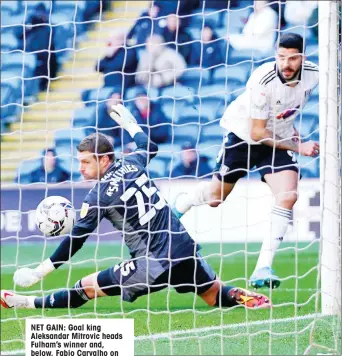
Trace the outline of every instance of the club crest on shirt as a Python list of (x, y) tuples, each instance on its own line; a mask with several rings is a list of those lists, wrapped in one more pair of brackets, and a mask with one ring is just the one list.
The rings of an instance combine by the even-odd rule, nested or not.
[(223, 164), (222, 165), (219, 172), (221, 176), (223, 176), (227, 174), (229, 170), (229, 167)]
[(89, 204), (85, 203), (83, 203), (81, 209), (80, 213), (80, 217), (83, 218), (87, 215), (89, 208)]
[(306, 98), (310, 96), (312, 92), (312, 89), (308, 89), (310, 90), (306, 90), (305, 93), (305, 98)]

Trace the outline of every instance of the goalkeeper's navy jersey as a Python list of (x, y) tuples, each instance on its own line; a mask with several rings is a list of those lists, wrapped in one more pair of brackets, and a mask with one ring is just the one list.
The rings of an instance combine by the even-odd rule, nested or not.
[[(66, 250), (68, 258), (71, 247), (71, 256), (81, 247), (89, 234), (95, 230), (103, 218), (107, 219), (112, 223), (114, 228), (122, 232), (126, 244), (132, 257), (147, 256), (158, 259), (163, 267), (170, 268), (170, 258), (174, 265), (185, 257), (194, 256), (198, 248), (179, 220), (172, 212), (170, 208), (154, 184), (149, 180), (145, 167), (148, 162), (149, 153), (139, 150), (113, 163), (108, 169), (103, 177), (88, 194), (84, 201), (81, 211), (81, 216), (75, 225), (72, 232), (72, 246), (69, 245), (70, 238), (65, 240), (65, 245), (60, 247), (51, 258), (56, 266), (55, 262), (65, 260), (66, 254), (61, 252)], [(137, 134), (141, 139), (145, 138), (146, 134)]]

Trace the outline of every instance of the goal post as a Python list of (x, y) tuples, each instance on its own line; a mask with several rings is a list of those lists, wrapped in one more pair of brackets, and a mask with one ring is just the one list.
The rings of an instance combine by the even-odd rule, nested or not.
[(338, 66), (339, 40), (338, 30), (339, 26), (338, 1), (319, 1), (319, 53), (320, 69), (319, 80), (320, 84), (319, 95), (320, 161), (321, 203), (321, 257), (320, 261), (321, 283), (321, 310), (323, 315), (341, 315), (341, 222), (340, 218), (341, 210), (341, 178), (340, 174), (341, 162), (341, 131), (341, 87), (337, 88), (341, 77)]

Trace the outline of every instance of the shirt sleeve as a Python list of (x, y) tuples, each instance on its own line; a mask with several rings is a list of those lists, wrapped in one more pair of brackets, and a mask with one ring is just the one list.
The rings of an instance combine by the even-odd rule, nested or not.
[(267, 89), (264, 85), (260, 84), (256, 77), (251, 77), (246, 86), (246, 91), (247, 89), (250, 99), (250, 103), (249, 114), (250, 118), (257, 119), (268, 120), (270, 116), (270, 108), (268, 96)]
[(314, 89), (318, 86), (319, 82), (319, 70), (317, 66), (317, 71), (314, 72), (314, 78), (313, 89)]
[(127, 159), (136, 161), (136, 163), (142, 165), (144, 168), (148, 164), (153, 157), (157, 154), (158, 150), (158, 146), (143, 132), (140, 132), (136, 133), (133, 139), (137, 146), (136, 150), (125, 158), (125, 160)]
[(83, 204), (81, 210), (79, 219), (73, 227), (71, 235), (66, 237), (59, 246), (50, 258), (56, 269), (64, 263), (68, 261), (79, 249), (81, 249), (84, 243), (92, 232), (96, 229), (102, 219), (104, 215), (104, 208), (98, 204), (94, 204), (89, 203), (86, 198)]

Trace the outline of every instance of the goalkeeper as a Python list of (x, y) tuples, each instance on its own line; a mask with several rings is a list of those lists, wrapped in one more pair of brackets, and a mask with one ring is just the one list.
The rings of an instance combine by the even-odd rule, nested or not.
[(96, 272), (79, 280), (72, 289), (63, 289), (45, 297), (25, 296), (8, 291), (1, 291), (1, 305), (6, 308), (78, 308), (91, 299), (108, 296), (120, 296), (124, 301), (132, 302), (140, 296), (161, 290), (170, 285), (180, 293), (196, 292), (209, 306), (233, 307), (239, 304), (249, 308), (263, 308), (271, 306), (271, 302), (266, 296), (240, 288), (222, 285), (210, 265), (200, 256), (199, 247), (191, 238), (179, 220), (174, 214), (155, 186), (149, 179), (145, 168), (151, 158), (155, 157), (158, 147), (148, 137), (137, 124), (135, 119), (125, 107), (119, 104), (113, 106), (110, 115), (118, 124), (128, 132), (137, 145), (137, 149), (131, 154), (115, 161), (112, 146), (103, 134), (88, 135), (78, 146), (78, 158), (80, 162), (80, 171), (85, 179), (98, 181), (85, 198), (80, 214), (80, 218), (73, 227), (72, 234), (64, 239), (51, 257), (43, 262), (35, 269), (23, 268), (16, 271), (14, 275), (14, 283), (22, 287), (30, 287), (69, 260), (82, 246), (90, 234), (96, 229), (103, 218), (108, 219), (114, 227), (122, 232), (132, 258), (127, 261), (103, 271)]

